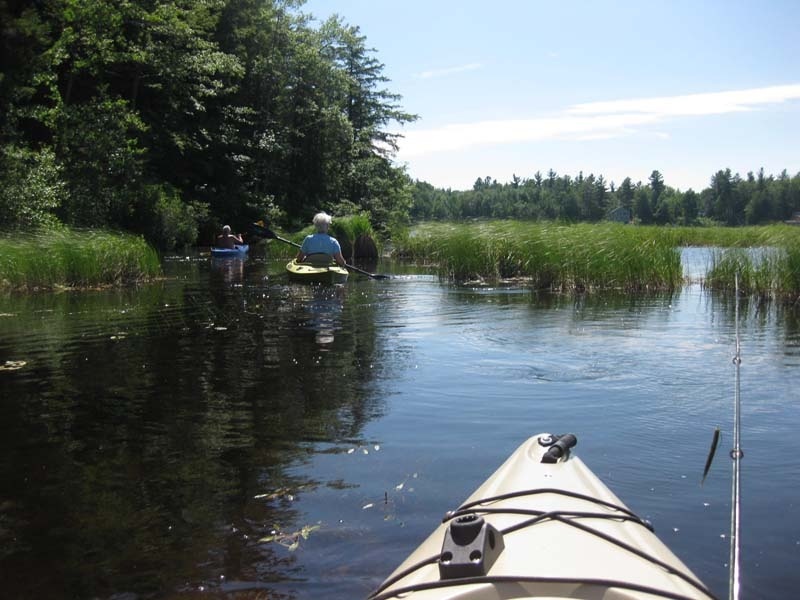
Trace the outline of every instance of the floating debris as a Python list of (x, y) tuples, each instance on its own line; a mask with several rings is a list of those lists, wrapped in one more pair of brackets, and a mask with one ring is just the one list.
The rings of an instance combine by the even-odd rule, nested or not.
[(311, 489), (315, 487), (313, 484), (304, 484), (291, 488), (285, 487), (279, 488), (270, 493), (263, 493), (252, 496), (253, 498), (259, 500), (264, 499), (269, 500), (280, 499), (284, 499), (290, 502), (294, 501), (296, 498), (296, 494), (301, 491)]
[(18, 370), (24, 367), (27, 363), (27, 361), (18, 361), (8, 360), (2, 365), (0, 365), (0, 371), (11, 371)]
[(272, 530), (271, 535), (259, 539), (259, 543), (276, 543), (285, 547), (290, 551), (295, 551), (299, 546), (301, 539), (306, 541), (310, 537), (311, 533), (321, 528), (319, 524), (314, 525), (306, 525), (298, 531), (287, 533), (282, 532), (276, 527)]

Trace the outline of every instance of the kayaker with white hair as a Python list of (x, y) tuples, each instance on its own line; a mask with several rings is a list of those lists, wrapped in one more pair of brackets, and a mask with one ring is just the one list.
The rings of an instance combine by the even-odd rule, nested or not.
[(328, 232), (330, 225), (332, 221), (332, 217), (324, 212), (319, 212), (313, 218), (313, 223), (316, 229), (316, 233), (306, 236), (298, 253), (296, 259), (298, 263), (306, 261), (311, 262), (325, 261), (330, 262), (331, 257), (341, 268), (346, 268), (346, 262), (342, 254), (339, 242), (332, 236)]
[(237, 244), (240, 245), (244, 244), (243, 240), (240, 234), (232, 234), (230, 225), (224, 225), (222, 229), (222, 234), (217, 237), (216, 244), (217, 248), (233, 249)]

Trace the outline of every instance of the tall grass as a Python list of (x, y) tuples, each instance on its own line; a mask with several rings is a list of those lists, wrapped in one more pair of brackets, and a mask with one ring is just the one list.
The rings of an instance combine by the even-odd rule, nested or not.
[(581, 290), (594, 288), (632, 290), (675, 289), (682, 282), (682, 270), (679, 250), (668, 236), (654, 234), (654, 229), (646, 229), (611, 223), (567, 225), (505, 221), (492, 221), (466, 224), (424, 224), (416, 227), (396, 245), (400, 254), (416, 260), (438, 265), (441, 276), (459, 281), (481, 278), (499, 279), (508, 278), (525, 278), (538, 287), (565, 290)]
[(713, 253), (711, 265), (705, 283), (708, 288), (723, 290), (734, 290), (735, 278), (738, 274), (740, 292), (763, 299), (774, 297), (795, 301), (800, 300), (800, 228), (788, 225), (772, 225), (772, 226), (735, 229), (731, 231), (741, 231), (748, 243), (728, 244), (734, 248), (719, 249)]
[[(351, 257), (359, 239), (365, 236), (374, 241), (376, 237), (368, 216), (359, 214), (342, 217), (335, 217), (331, 225), (330, 233), (339, 242), (346, 260)], [(270, 243), (270, 255), (280, 257), (288, 257), (293, 256), (297, 253), (297, 249), (280, 241), (274, 240)], [(293, 234), (283, 234), (276, 232), (282, 238), (301, 244), (306, 236), (316, 232), (314, 225), (310, 225)]]
[(27, 289), (63, 287), (93, 287), (122, 284), (155, 278), (162, 273), (158, 253), (140, 237), (127, 234), (86, 230), (82, 231), (65, 229), (43, 230), (33, 234), (8, 233), (0, 235), (0, 288)]
[(652, 231), (654, 235), (660, 235), (668, 238), (677, 246), (699, 246), (729, 248), (743, 248), (777, 246), (782, 246), (797, 240), (800, 236), (800, 228), (789, 225), (781, 224), (777, 225), (738, 227), (662, 227), (658, 226), (640, 227), (644, 230)]
[(635, 227), (611, 223), (566, 225), (538, 222), (487, 221), (462, 224), (427, 223), (416, 226), (405, 237), (394, 241), (398, 254), (420, 262), (437, 265), (441, 276), (458, 281), (480, 279), (525, 278), (538, 287), (564, 290), (596, 288), (629, 290), (674, 289), (683, 282), (679, 248), (683, 246), (711, 246), (717, 249), (712, 256), (712, 265), (706, 278), (706, 285), (716, 289), (734, 289), (734, 274), (739, 273), (741, 290), (746, 294), (800, 299), (800, 228), (786, 225), (734, 228), (712, 227)]
[(713, 254), (711, 267), (705, 281), (706, 286), (715, 289), (730, 291), (734, 289), (737, 275), (740, 293), (766, 299), (774, 297), (787, 299), (793, 301), (800, 301), (800, 243), (788, 243), (781, 247), (775, 247), (748, 249), (719, 250)]

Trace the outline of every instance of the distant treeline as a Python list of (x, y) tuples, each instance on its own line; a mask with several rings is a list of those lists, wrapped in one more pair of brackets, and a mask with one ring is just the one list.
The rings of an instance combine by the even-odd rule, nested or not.
[(654, 170), (646, 183), (634, 183), (626, 177), (619, 186), (607, 183), (602, 176), (559, 176), (552, 170), (545, 176), (538, 172), (528, 180), (514, 176), (510, 183), (501, 184), (489, 177), (476, 180), (471, 191), (458, 191), (438, 189), (424, 182), (416, 182), (411, 216), (416, 220), (455, 220), (469, 218), (504, 218), (558, 220), (570, 222), (596, 222), (614, 216), (644, 224), (667, 224), (692, 225), (702, 222), (713, 222), (731, 226), (759, 224), (787, 220), (800, 209), (800, 173), (792, 177), (784, 170), (779, 176), (765, 175), (762, 168), (757, 174), (749, 173), (743, 178), (727, 169), (719, 171), (710, 178), (710, 186), (698, 193), (692, 190), (680, 191), (666, 185), (662, 174)]
[(59, 221), (70, 225), (125, 229), (141, 233), (161, 247), (194, 242), (199, 231), (206, 240), (223, 221), (241, 229), (250, 220), (267, 216), (286, 225), (306, 224), (312, 212), (323, 208), (338, 214), (368, 212), (378, 228), (409, 215), (412, 182), (391, 160), (397, 139), (387, 131), (389, 124), (413, 121), (416, 117), (401, 110), (398, 96), (384, 89), (383, 67), (359, 30), (334, 17), (314, 28), (309, 16), (301, 13), (302, 0), (211, 0), (188, 2), (179, 0), (108, 2), (93, 0), (0, 1), (0, 229), (20, 229)]

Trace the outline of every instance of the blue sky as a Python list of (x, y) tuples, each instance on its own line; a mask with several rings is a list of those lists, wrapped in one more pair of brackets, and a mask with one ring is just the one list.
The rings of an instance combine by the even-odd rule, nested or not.
[(684, 190), (706, 188), (716, 170), (727, 168), (744, 176), (763, 167), (766, 173), (777, 175), (786, 168), (792, 176), (800, 171), (800, 0), (704, 1), (432, 0), (309, 0), (302, 9), (320, 21), (336, 13), (348, 24), (359, 26), (390, 79), (386, 89), (402, 95), (402, 108), (421, 117), (399, 131), (405, 136), (396, 159), (413, 177), (443, 188), (470, 189), (476, 178), (489, 176), (502, 183), (552, 169), (560, 175), (594, 174), (618, 185), (624, 177), (646, 182), (652, 170), (660, 170), (667, 185)]

